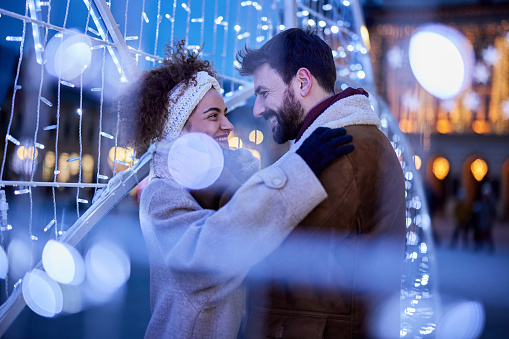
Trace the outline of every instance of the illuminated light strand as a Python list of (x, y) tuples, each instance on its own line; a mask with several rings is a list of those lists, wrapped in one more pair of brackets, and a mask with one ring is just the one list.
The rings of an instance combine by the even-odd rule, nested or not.
[(20, 195), (27, 194), (31, 191), (30, 190), (28, 187), (27, 189), (15, 190), (14, 193), (16, 195)]
[(67, 162), (72, 162), (82, 159), (78, 156), (76, 157), (74, 157), (67, 160)]
[(43, 144), (35, 142), (35, 147), (39, 148), (40, 149), (45, 149), (45, 146)]
[[(155, 36), (154, 51), (154, 55), (157, 54), (157, 49), (159, 37), (159, 33), (160, 25), (162, 21), (162, 17), (160, 13), (161, 11), (161, 0), (158, 0), (157, 9), (156, 32)], [(155, 60), (154, 58), (153, 65), (151, 66), (155, 66)]]
[(47, 106), (52, 107), (53, 105), (49, 100), (44, 97), (41, 96), (40, 100), (44, 102)]
[(0, 231), (7, 231), (12, 230), (12, 225), (9, 224), (7, 225), (4, 227), (5, 226), (0, 226)]
[(13, 143), (17, 146), (21, 145), (20, 144), (20, 143), (17, 139), (13, 137), (9, 134), (7, 134), (6, 137), (7, 140)]
[(43, 128), (44, 131), (45, 129), (45, 131), (57, 129), (57, 125), (50, 125)]
[[(34, 42), (34, 46), (36, 54), (36, 60), (40, 65), (44, 64), (42, 53), (44, 52), (44, 49), (42, 41), (43, 32), (42, 27), (32, 22), (32, 30)], [(34, 20), (42, 21), (42, 12), (40, 7), (41, 5), (40, 1), (36, 0), (28, 0), (28, 4), (30, 11), (30, 17)], [(48, 24), (49, 22), (49, 12), (48, 10)]]
[(40, 239), (38, 237), (34, 235), (30, 235), (30, 239), (33, 241), (37, 241)]
[(109, 134), (105, 132), (101, 131), (100, 134), (102, 136), (112, 140), (114, 139), (113, 135)]
[(118, 160), (113, 161), (116, 163), (117, 165), (117, 163), (125, 166), (129, 166), (130, 165), (126, 162), (121, 160), (116, 159)]
[(61, 173), (60, 170), (55, 170), (54, 173), (56, 175), (60, 174)]
[(43, 231), (46, 232), (56, 223), (56, 219), (52, 219), (46, 226)]
[(149, 23), (149, 19), (146, 13), (146, 12), (143, 11), (142, 13), (142, 17), (144, 21), (148, 24)]
[(20, 42), (23, 41), (23, 37), (13, 36), (7, 36), (6, 39), (6, 41), (16, 42)]
[(91, 88), (90, 90), (93, 92), (101, 92), (102, 90), (102, 88)]
[(90, 50), (94, 50), (106, 48), (104, 47), (106, 46), (99, 44), (91, 47), (90, 46)]
[(64, 80), (62, 80), (58, 81), (61, 82), (59, 83), (68, 87), (74, 88), (75, 86), (75, 85), (71, 83)]
[(99, 174), (97, 176), (98, 179), (108, 180), (109, 178), (108, 176)]
[(13, 288), (15, 289), (21, 284), (23, 280), (21, 278), (14, 284)]
[(137, 36), (129, 36), (125, 38), (126, 41), (130, 41), (137, 40), (140, 38)]
[(89, 203), (88, 200), (79, 198), (78, 197), (77, 202), (80, 203), (87, 204)]
[(97, 36), (101, 36), (101, 34), (96, 30), (91, 27), (88, 27), (87, 30), (88, 31), (96, 35)]

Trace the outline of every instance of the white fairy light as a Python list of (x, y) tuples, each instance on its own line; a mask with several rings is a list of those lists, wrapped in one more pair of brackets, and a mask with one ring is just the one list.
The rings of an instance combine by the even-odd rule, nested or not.
[(316, 23), (313, 19), (308, 19), (307, 21), (307, 25), (313, 27), (317, 24)]
[(44, 97), (41, 96), (40, 100), (46, 104), (47, 106), (52, 107), (53, 105), (49, 100)]
[(330, 4), (326, 4), (322, 6), (322, 8), (324, 11), (328, 11), (332, 10), (332, 5)]
[(100, 33), (96, 30), (90, 27), (88, 27), (87, 30), (92, 33), (96, 35), (96, 36), (100, 36)]
[(323, 28), (324, 27), (326, 26), (326, 22), (322, 20), (321, 19), (318, 23), (319, 26)]
[(332, 27), (331, 25), (331, 29), (330, 27), (332, 33), (337, 33), (339, 32), (339, 28), (337, 26), (333, 25)]
[(488, 48), (482, 51), (483, 60), (484, 60), (487, 65), (492, 66), (496, 64), (499, 60), (500, 58), (500, 54), (497, 49), (493, 46), (489, 46)]
[(13, 143), (17, 146), (21, 145), (20, 144), (20, 142), (15, 138), (8, 134), (7, 133), (6, 138), (7, 140)]
[(474, 79), (479, 83), (481, 83), (485, 84), (489, 81), (490, 72), (487, 66), (483, 63), (478, 63), (474, 66), (473, 75)]
[(347, 7), (350, 6), (350, 1), (346, 0), (344, 0), (343, 3), (343, 5)]
[(143, 11), (142, 14), (142, 16), (145, 22), (148, 23), (149, 23), (149, 19), (146, 13), (146, 12)]
[[(74, 88), (75, 86), (75, 85), (71, 83), (64, 80), (60, 80), (60, 84), (64, 85), (68, 87)], [(101, 44), (100, 46), (102, 46)]]
[(280, 26), (279, 24), (279, 30), (281, 31), (285, 30), (286, 26), (285, 28), (285, 25), (281, 24)]
[(235, 31), (239, 32), (241, 30), (241, 26), (239, 25), (235, 25), (234, 28)]
[(6, 39), (6, 41), (17, 42), (21, 42), (23, 38), (22, 37), (14, 36), (7, 36)]

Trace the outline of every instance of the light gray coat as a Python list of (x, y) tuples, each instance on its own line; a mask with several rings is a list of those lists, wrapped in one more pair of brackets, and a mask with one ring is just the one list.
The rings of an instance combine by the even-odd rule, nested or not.
[(277, 248), (294, 227), (316, 206), (326, 198), (327, 194), (316, 177), (300, 156), (291, 154), (277, 164), (262, 170), (255, 174), (240, 188), (226, 205), (217, 211), (202, 209), (187, 189), (179, 185), (169, 174), (165, 159), (155, 154), (149, 183), (143, 191), (140, 206), (140, 221), (150, 260), (151, 309), (152, 315), (145, 338), (235, 338), (240, 328), (245, 302), (245, 296), (242, 281), (250, 268)]

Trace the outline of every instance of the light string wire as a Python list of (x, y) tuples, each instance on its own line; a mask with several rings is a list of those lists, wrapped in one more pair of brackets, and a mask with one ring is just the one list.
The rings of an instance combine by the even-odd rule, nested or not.
[[(58, 161), (59, 157), (58, 148), (60, 125), (60, 120), (61, 98), (61, 68), (62, 66), (60, 62), (58, 65), (59, 66), (57, 89), (57, 111), (56, 115), (57, 119), (56, 127), (55, 146), (55, 155), (54, 176), (53, 181), (57, 183), (58, 167)], [(54, 227), (55, 239), (58, 239), (59, 234), (58, 229), (59, 224), (57, 217), (56, 194), (55, 186), (52, 186), (52, 194), (54, 210), (54, 217), (55, 223)], [(64, 17), (63, 28), (67, 27), (66, 26), (68, 17), (70, 0), (67, 0), (65, 13)], [(62, 60), (62, 49), (59, 48), (60, 60)], [(61, 33), (60, 44), (62, 44), (63, 40), (63, 33)], [(62, 229), (63, 225), (63, 220), (60, 226)]]
[[(40, 108), (42, 89), (44, 81), (44, 61), (41, 65), (41, 76), (37, 101), (37, 105), (36, 124), (34, 135), (34, 144), (32, 158), (32, 165), (30, 178), (30, 182), (32, 182), (35, 174), (35, 157), (37, 149), (36, 147), (37, 141), (37, 135), (39, 127), (40, 117)], [(30, 212), (29, 225), (29, 236), (31, 240), (31, 246), (30, 267), (34, 267), (34, 260), (35, 248), (34, 241), (38, 239), (33, 235), (33, 192), (32, 187), (29, 187)], [(48, 2), (47, 23), (50, 24), (51, 5), (51, 1)], [(48, 27), (45, 27), (45, 35), (43, 45), (43, 47), (45, 50), (48, 36)]]
[(202, 22), (201, 20), (200, 40), (200, 43), (201, 53), (200, 53), (203, 59), (204, 53), (204, 36), (205, 18), (205, 1), (202, 1), (201, 18)]
[[(225, 75), (226, 63), (226, 57), (228, 42), (229, 19), (230, 7), (230, 0), (227, 0), (226, 5), (226, 9), (225, 20), (226, 24), (224, 30), (223, 47), (223, 51), (221, 55), (222, 60), (221, 71), (222, 69), (222, 74)], [(221, 79), (221, 87), (224, 88), (224, 81), (225, 80)]]
[[(9, 142), (7, 136), (9, 136), (12, 125), (14, 112), (15, 102), (17, 92), (19, 88), (18, 83), (19, 79), (20, 69), (23, 57), (23, 51), (25, 39), (26, 31), (26, 21), (23, 21), (23, 28), (20, 46), (20, 52), (14, 84), (12, 99), (11, 104), (11, 109), (10, 116), (5, 138), (4, 152), (0, 174), (0, 181), (3, 180), (4, 169), (5, 167), (5, 163), (7, 156), (7, 150)], [(26, 1), (25, 12), (25, 18), (28, 14), (28, 1)]]
[[(80, 79), (80, 89), (79, 110), (80, 114), (79, 115), (79, 156), (78, 183), (81, 183), (82, 177), (82, 167), (83, 145), (82, 127), (83, 121), (83, 74), (85, 70), (84, 64), (79, 66), (81, 66)], [(80, 187), (77, 187), (76, 194), (76, 205), (77, 217), (80, 218), (80, 211), (79, 206), (80, 200), (79, 195), (80, 191)], [(88, 11), (85, 28), (85, 35), (88, 30), (92, 8), (92, 6), (88, 6), (90, 7)]]
[[(103, 110), (104, 92), (105, 70), (106, 49), (103, 47), (103, 55), (101, 71), (101, 91), (100, 96), (99, 119), (99, 123), (98, 146), (98, 153), (96, 182), (99, 183), (99, 178), (101, 166), (101, 146), (102, 136), (101, 134), (102, 130)], [(97, 192), (98, 188), (96, 187), (93, 193)]]
[[(145, 12), (145, 0), (143, 0), (142, 3), (142, 12), (140, 18), (141, 19), (140, 26), (139, 42), (138, 46), (138, 50), (142, 50), (141, 46), (142, 46), (143, 25), (144, 21), (144, 15), (143, 15)], [(137, 55), (136, 60), (136, 65), (138, 65), (139, 59)], [(115, 154), (116, 152), (117, 151), (115, 147)], [(126, 20), (127, 22), (127, 17)]]
[[(23, 59), (23, 51), (26, 33), (26, 23), (27, 22), (23, 21), (23, 28), (21, 40), (20, 45), (20, 52), (14, 84), (9, 122), (6, 133), (5, 143), (4, 148), (4, 152), (0, 176), (0, 182), (3, 178), (3, 175), (7, 153), (8, 142), (7, 136), (10, 135), (10, 131), (12, 124), (14, 112), (15, 101), (16, 95), (18, 88), (18, 83), (20, 71), (21, 64)], [(9, 296), (9, 275), (6, 275), (5, 280), (5, 293), (7, 299)], [(0, 233), (1, 235), (0, 240), (2, 248), (5, 248), (4, 237), (4, 233), (2, 230)], [(29, 15), (28, 14), (28, 0), (25, 4), (25, 16)]]
[[(233, 56), (235, 56), (237, 52), (238, 48), (239, 39), (238, 38), (238, 34), (241, 30), (237, 31), (234, 28), (234, 43)], [(241, 12), (240, 7), (240, 3), (238, 0), (237, 2), (236, 25), (240, 25), (240, 14)], [(234, 92), (235, 85), (235, 81), (230, 81), (230, 92)], [(240, 145), (240, 137), (239, 139), (239, 147)], [(232, 74), (233, 76), (233, 71)]]
[[(162, 20), (162, 16), (160, 14), (161, 4), (161, 0), (158, 0), (157, 11), (156, 30), (155, 36), (154, 53), (152, 54), (157, 55), (157, 51), (159, 34), (160, 24)], [(155, 65), (156, 60), (154, 59), (152, 59), (152, 67), (156, 66)]]
[(217, 28), (218, 8), (218, 0), (215, 0), (215, 4), (213, 26), (213, 37), (212, 48), (211, 59), (214, 66), (215, 60), (215, 55), (217, 40), (216, 35), (217, 37)]
[(187, 5), (187, 17), (186, 26), (185, 43), (185, 47), (187, 48), (189, 44), (189, 32), (190, 28), (191, 10), (191, 0), (188, 0)]
[(174, 0), (173, 5), (173, 10), (171, 18), (171, 22), (172, 22), (171, 26), (170, 41), (171, 53), (173, 53), (174, 40), (174, 36), (175, 20), (177, 0)]

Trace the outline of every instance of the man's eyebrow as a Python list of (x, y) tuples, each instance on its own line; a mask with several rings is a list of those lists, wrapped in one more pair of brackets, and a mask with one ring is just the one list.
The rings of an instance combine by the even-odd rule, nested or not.
[(255, 94), (258, 94), (263, 91), (266, 90), (266, 87), (259, 85), (261, 86), (258, 86), (255, 90)]

